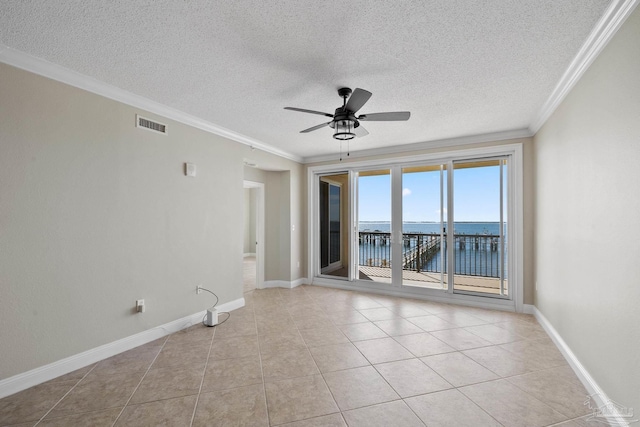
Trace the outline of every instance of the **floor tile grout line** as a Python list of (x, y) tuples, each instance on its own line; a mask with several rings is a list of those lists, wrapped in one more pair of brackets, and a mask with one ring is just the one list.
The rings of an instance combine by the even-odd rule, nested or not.
[(82, 378), (76, 382), (73, 387), (66, 392), (44, 415), (35, 423), (33, 427), (37, 426), (41, 422), (42, 422), (45, 417), (54, 410), (56, 406), (74, 390), (86, 377), (88, 375), (95, 369), (99, 362), (98, 362), (94, 364), (94, 365), (88, 372), (84, 374)]
[[(363, 355), (364, 358), (369, 362), (369, 366), (372, 366), (378, 373), (392, 389), (393, 390), (398, 394), (399, 398), (399, 400), (403, 401), (404, 404), (416, 415), (418, 419), (422, 422), (422, 420), (415, 413), (411, 407), (404, 402), (404, 397), (403, 399), (392, 386), (388, 382), (385, 377), (381, 375), (376, 368), (374, 364), (373, 364), (367, 359), (366, 358), (367, 357)], [(406, 360), (416, 359), (418, 360), (430, 369), (432, 369), (426, 365), (421, 359), (420, 361), (420, 357), (416, 356), (413, 353), (409, 352), (415, 357), (413, 357), (409, 359), (403, 359)], [(450, 384), (452, 388), (445, 390), (457, 390), (458, 387), (456, 387), (451, 384)], [(462, 354), (462, 350), (457, 350), (457, 349), (454, 351)], [(434, 372), (435, 374), (442, 378), (442, 376), (435, 371)], [(368, 322), (374, 324), (374, 321), (368, 319)], [(457, 328), (461, 329), (464, 327), (458, 326), (456, 324)], [(491, 415), (487, 413), (487, 415), (488, 415), (497, 422)], [(350, 341), (350, 342), (352, 345), (354, 341), (352, 341), (347, 337)], [(490, 347), (496, 345), (492, 343), (491, 343)], [(473, 403), (477, 406), (479, 406), (474, 401)], [(323, 380), (324, 378), (324, 373), (320, 373), (323, 375)], [(489, 323), (484, 323), (487, 324), (491, 324), (491, 322), (487, 322)], [(481, 409), (486, 413), (483, 408), (479, 408)], [(427, 333), (430, 335), (431, 335), (429, 332), (425, 331)], [(447, 382), (443, 377), (443, 381), (444, 379), (448, 384), (448, 380)], [(391, 337), (393, 340), (393, 337), (392, 336), (388, 336)], [(434, 336), (434, 338), (438, 339), (438, 338)], [(360, 351), (360, 350), (356, 347), (357, 350)], [(362, 341), (367, 341), (365, 340), (359, 340)], [(489, 347), (489, 346), (483, 346), (484, 347)], [(385, 403), (390, 403), (388, 402), (382, 402)], [(370, 406), (375, 406), (373, 405), (367, 405)], [(331, 391), (329, 387), (330, 393)], [(402, 318), (402, 316), (399, 317)], [(361, 351), (360, 353), (362, 354)], [(326, 384), (326, 379), (325, 382)], [(424, 393), (427, 394), (429, 393)], [(366, 407), (368, 406), (363, 406)], [(344, 415), (343, 418), (344, 420)], [(482, 338), (481, 336), (480, 338)], [(499, 375), (498, 377), (500, 377)], [(359, 407), (358, 409), (360, 409)], [(499, 422), (498, 424), (500, 424)], [(335, 398), (334, 399), (335, 401)], [(342, 412), (341, 413), (342, 415)]]
[[(342, 412), (333, 393), (331, 389), (328, 385), (324, 376), (324, 374), (319, 367), (317, 362), (313, 356), (313, 354), (312, 354), (309, 346), (304, 339), (304, 337), (302, 337), (304, 343), (307, 351), (313, 361), (316, 368), (320, 374), (326, 388), (329, 392), (338, 411), (341, 415), (342, 417)], [(299, 329), (299, 334), (302, 336), (302, 335)], [(328, 415), (330, 414), (326, 414), (324, 415)], [(345, 419), (345, 423), (346, 425), (346, 421)], [(344, 421), (344, 416), (343, 419)]]
[(203, 385), (209, 360), (210, 355), (217, 329), (218, 328), (214, 328), (210, 342), (209, 348), (202, 373), (202, 377), (200, 383), (199, 389), (196, 398), (196, 402), (195, 402), (189, 426), (192, 426), (194, 421), (196, 412), (198, 407), (199, 400)]
[(565, 423), (584, 419), (594, 415), (591, 413), (589, 414), (587, 414), (580, 416), (572, 418), (570, 418), (566, 420), (551, 424), (545, 427), (552, 427), (561, 426)]
[[(504, 426), (504, 424), (500, 422), (491, 414), (484, 408), (468, 396), (461, 390), (459, 389), (463, 387), (455, 387), (454, 389), (459, 393), (461, 394), (467, 399), (471, 402), (483, 412), (486, 414), (493, 420), (500, 425)], [(465, 387), (467, 386), (462, 386)]]
[[(318, 372), (321, 377), (326, 388), (329, 392), (332, 398), (336, 408), (338, 409), (338, 412), (342, 417), (346, 425), (346, 421), (342, 415), (342, 413), (333, 393), (327, 383), (323, 373), (320, 369), (317, 363), (310, 350), (309, 346), (304, 339), (297, 324), (296, 324), (294, 320), (294, 325), (298, 333), (304, 344), (306, 349), (314, 363)], [(304, 376), (307, 377), (314, 376), (319, 374), (312, 374), (314, 375)], [(330, 415), (330, 414), (325, 414), (321, 416)], [(291, 314), (287, 308), (290, 316)]]
[[(294, 319), (293, 323), (299, 336), (304, 344), (306, 350), (314, 364), (318, 372), (322, 375), (322, 373), (319, 368), (316, 361), (313, 357), (308, 345), (304, 339), (304, 338), (298, 325)], [(319, 374), (312, 374), (306, 376), (300, 377), (296, 378), (301, 378), (312, 377)], [(293, 316), (291, 312), (285, 305), (285, 310), (287, 311), (289, 316)], [(323, 380), (325, 383), (325, 387), (331, 392), (323, 376)], [(334, 399), (334, 403), (336, 403), (336, 407), (339, 411), (339, 408), (335, 399), (332, 394), (332, 398)]]
[[(368, 363), (370, 367), (374, 368), (374, 371), (378, 373), (394, 392), (398, 395), (399, 399), (401, 399), (399, 394), (378, 371), (368, 358), (367, 358), (357, 346), (353, 344), (354, 342), (347, 336), (349, 342), (360, 354)], [(325, 373), (321, 372), (322, 377), (338, 408), (346, 424), (346, 419), (344, 419), (343, 411), (338, 404), (333, 393), (331, 389), (327, 384), (326, 379), (324, 375)], [(333, 372), (338, 372), (342, 370), (338, 370), (336, 371), (330, 371), (326, 373)], [(346, 368), (343, 370), (354, 369), (356, 368)], [(373, 321), (368, 320), (369, 323), (373, 324)], [(363, 367), (368, 367), (366, 366), (360, 366)]]
[[(466, 387), (484, 383), (491, 382), (506, 380), (504, 378), (500, 378), (496, 380), (487, 381), (475, 384), (468, 385), (457, 387), (456, 386), (456, 390), (463, 394), (466, 398), (472, 402), (483, 411), (486, 413), (497, 422), (502, 425), (505, 425), (501, 423), (483, 407), (460, 389)], [(546, 406), (553, 411), (558, 412), (545, 403), (536, 398), (532, 395), (523, 391), (523, 393), (527, 394), (532, 399), (536, 400)], [(568, 420), (564, 420), (560, 422), (565, 422)], [(514, 386), (516, 385), (511, 384)], [(563, 415), (565, 414), (560, 414)]]
[[(326, 381), (325, 374), (326, 373), (321, 372), (320, 374), (323, 380), (325, 386), (329, 392), (338, 410), (338, 414), (339, 413), (342, 415), (343, 410), (342, 410), (337, 402), (337, 401), (333, 392)], [(329, 414), (324, 414), (327, 415)], [(346, 419), (345, 422), (346, 424)]]
[[(404, 398), (400, 394), (379, 371), (374, 364), (371, 363), (371, 365), (378, 374), (399, 397), (399, 398), (424, 425), (426, 425), (420, 417), (415, 412), (404, 400)], [(391, 337), (393, 340), (404, 348), (411, 354), (415, 357), (408, 359), (403, 360), (410, 360), (415, 359), (430, 369), (437, 375), (447, 383), (453, 387), (455, 387), (451, 384), (434, 370), (428, 366), (418, 357), (395, 340)], [(381, 362), (384, 363), (391, 363), (395, 361), (391, 361), (389, 362)], [(402, 316), (401, 319), (406, 320)]]
[[(405, 401), (408, 398), (399, 397), (399, 399), (392, 400), (384, 402), (375, 403), (375, 404), (366, 405), (359, 407), (343, 411), (344, 412), (346, 412), (353, 411), (376, 406), (395, 402), (401, 402), (406, 405), (417, 418), (425, 427), (426, 425), (422, 419), (415, 412)], [(445, 390), (441, 390), (441, 391), (452, 390), (450, 389), (446, 389)], [(430, 393), (426, 393), (422, 395), (427, 394), (432, 394)], [(410, 396), (413, 397), (418, 397), (416, 396)], [(431, 392), (434, 393), (436, 392)]]
[(262, 359), (262, 354), (260, 346), (260, 335), (258, 331), (258, 321), (255, 310), (255, 304), (252, 308), (253, 314), (256, 330), (256, 341), (258, 352), (258, 356), (260, 367), (261, 373), (262, 385), (263, 397), (265, 406), (265, 410), (267, 414), (267, 422), (270, 427), (271, 425), (271, 418), (266, 392), (266, 384), (264, 376), (264, 371)]
[(158, 352), (153, 359), (145, 371), (145, 372), (140, 380), (127, 400), (123, 406), (123, 407), (118, 415), (111, 425), (113, 427), (118, 421), (122, 415), (126, 408), (129, 403), (136, 392), (145, 378), (147, 374), (162, 351), (168, 340), (168, 335), (164, 341)]
[[(506, 379), (509, 383), (508, 379), (516, 376), (529, 374), (530, 373), (542, 371), (556, 368), (557, 367), (561, 365), (559, 363), (556, 367), (555, 363), (553, 366), (545, 366), (544, 369), (537, 369), (533, 371), (520, 373), (515, 375), (506, 376), (506, 377), (499, 376), (501, 380), (502, 379)], [(501, 329), (505, 329), (508, 330), (506, 324), (507, 323), (513, 322), (517, 322), (523, 324), (525, 323), (524, 320), (516, 319), (511, 319), (507, 320), (503, 319), (498, 319), (494, 321), (488, 321), (487, 324), (503, 323), (500, 327), (504, 326), (505, 327)], [(543, 341), (544, 337), (538, 337), (530, 338), (526, 337), (522, 339), (532, 342), (532, 344), (536, 344), (539, 342)], [(521, 354), (516, 351), (512, 349), (507, 350), (506, 348), (505, 350), (509, 351), (512, 355), (517, 357), (520, 358)], [(493, 346), (497, 347), (502, 345), (506, 343), (504, 343), (498, 344), (492, 343), (489, 345), (483, 347), (488, 347)], [(284, 303), (288, 304), (292, 301), (284, 301), (284, 297), (283, 296), (280, 303)], [(49, 410), (49, 411), (46, 415), (37, 422), (40, 423), (47, 415), (53, 408)], [(79, 384), (81, 380), (69, 391), (70, 392)], [(376, 322), (368, 319), (366, 320), (370, 323), (375, 323)], [(464, 329), (467, 327), (459, 326), (456, 328)], [(301, 329), (296, 325), (298, 332), (301, 332)], [(529, 393), (524, 390), (522, 390), (523, 392), (528, 394)], [(420, 357), (413, 355), (416, 356), (414, 357), (419, 359)], [(295, 305), (286, 305), (292, 307)], [(349, 340), (349, 342), (353, 343), (353, 341)], [(456, 350), (457, 352), (461, 352), (460, 350)], [(129, 404), (129, 402), (126, 403), (125, 406)], [(383, 305), (383, 307), (388, 308), (388, 307)], [(95, 365), (92, 369), (92, 370), (95, 369)], [(393, 336), (391, 336), (391, 338), (396, 338)], [(309, 349), (309, 347), (307, 344), (307, 349)], [(141, 386), (139, 382), (138, 387)], [(59, 403), (58, 401), (54, 407)], [(264, 383), (264, 377), (263, 379), (263, 385)], [(470, 331), (469, 331), (467, 332), (474, 333)], [(369, 362), (370, 365), (374, 365), (372, 364)], [(581, 417), (577, 417), (576, 419), (580, 418)], [(64, 397), (62, 398), (66, 397), (66, 393)], [(254, 320), (255, 322), (255, 318), (254, 316)], [(427, 332), (428, 334), (428, 331), (424, 331)], [(282, 307), (285, 308), (287, 307)], [(211, 346), (210, 349), (211, 351)], [(317, 367), (317, 362), (316, 365)], [(149, 371), (148, 369), (147, 372)], [(134, 392), (135, 394), (135, 389)], [(541, 402), (544, 403), (546, 402)]]
[[(570, 419), (571, 416), (564, 413), (552, 407), (550, 404), (543, 400), (535, 396), (516, 384), (511, 381), (509, 381), (509, 378), (513, 378), (515, 376), (512, 376), (508, 378), (502, 378), (510, 384), (518, 389), (522, 392), (528, 395), (532, 398), (537, 400), (550, 408), (554, 411), (559, 413), (564, 416)], [(557, 381), (561, 381), (565, 383), (568, 383), (568, 381), (564, 379), (557, 379)], [(564, 422), (568, 420), (565, 420), (561, 422)], [(536, 371), (539, 372), (543, 372), (541, 371)], [(552, 369), (554, 368), (549, 368)]]
[[(333, 412), (335, 413), (320, 415), (302, 419), (303, 420), (296, 421), (296, 422), (313, 420), (328, 416), (335, 415), (340, 415), (344, 422), (345, 421), (346, 426), (346, 422), (343, 417), (342, 412)], [(270, 426), (272, 427), (279, 427), (290, 423), (292, 422), (285, 422), (278, 424)]]
[[(304, 338), (302, 338), (305, 344), (305, 346), (308, 352), (310, 352), (310, 348), (308, 344), (304, 340)], [(296, 325), (295, 325), (299, 335), (303, 335), (301, 333), (302, 330), (296, 324)], [(369, 366), (373, 366), (375, 370), (375, 366), (367, 359), (367, 361), (369, 364)], [(254, 322), (256, 322), (257, 323), (257, 319), (255, 315), (255, 310), (253, 310), (254, 314)], [(257, 325), (256, 326), (256, 339), (259, 339), (259, 335), (257, 333)], [(374, 321), (367, 319), (367, 322), (373, 324), (374, 324)], [(394, 340), (394, 336), (391, 336), (385, 332), (386, 336), (390, 337)], [(485, 347), (493, 346), (497, 346), (497, 344), (494, 344), (492, 343), (488, 346)], [(263, 374), (263, 387), (265, 384), (264, 375), (264, 371)], [(282, 308), (286, 309), (289, 306), (285, 306), (284, 303)], [(420, 359), (420, 357), (413, 355), (415, 357), (411, 357), (413, 358)], [(317, 364), (313, 358), (313, 355), (312, 358), (313, 359), (315, 364), (316, 364), (316, 368), (318, 367)], [(324, 376), (322, 372), (320, 373), (324, 380)], [(351, 341), (349, 338), (349, 342), (353, 344), (354, 341)], [(211, 350), (211, 346), (210, 345), (209, 353), (210, 355)], [(201, 389), (203, 384), (202, 381), (204, 380), (201, 380)], [(553, 367), (548, 367), (550, 368), (545, 368), (548, 369), (553, 369)], [(459, 327), (457, 328), (464, 329), (464, 327), (463, 327)], [(461, 352), (460, 350), (456, 350), (457, 352)], [(503, 379), (505, 377), (500, 377), (500, 379)], [(398, 399), (401, 400), (405, 400), (402, 398)], [(365, 340), (358, 340), (361, 341), (367, 341)], [(424, 332), (428, 333), (430, 332), (426, 331)], [(259, 346), (259, 342), (258, 344), (258, 348), (260, 348)], [(265, 402), (266, 400), (266, 394), (265, 396)], [(401, 315), (400, 318), (402, 318), (404, 319)], [(261, 366), (261, 371), (262, 369), (262, 364)], [(371, 406), (375, 406), (373, 405), (368, 405)], [(314, 418), (318, 418), (316, 417), (311, 417)], [(267, 410), (268, 412), (268, 408), (267, 406)], [(194, 408), (194, 412), (195, 414), (195, 410)], [(342, 412), (338, 412), (341, 413), (342, 416)], [(334, 324), (333, 321), (332, 324)], [(491, 322), (488, 323), (491, 324)], [(213, 342), (213, 337), (212, 340)], [(204, 379), (204, 374), (203, 377)], [(326, 385), (326, 380), (325, 383)], [(140, 385), (139, 383), (138, 386)], [(134, 392), (135, 394), (135, 389)], [(335, 402), (335, 397), (334, 400)], [(343, 419), (344, 421), (344, 416)], [(355, 342), (357, 342), (356, 340)], [(396, 400), (398, 400), (397, 398)], [(384, 401), (383, 403), (385, 403)], [(544, 403), (543, 401), (542, 403)], [(206, 372), (206, 369), (205, 370)], [(147, 371), (148, 373), (148, 370)], [(330, 392), (330, 389), (329, 390)]]

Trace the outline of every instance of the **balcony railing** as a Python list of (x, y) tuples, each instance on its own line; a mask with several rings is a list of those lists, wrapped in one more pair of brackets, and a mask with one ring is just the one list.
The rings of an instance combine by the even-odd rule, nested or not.
[[(506, 247), (501, 252), (501, 237), (497, 235), (476, 235), (454, 234), (454, 254), (455, 274), (499, 278), (502, 253), (506, 253)], [(407, 270), (419, 272), (447, 273), (448, 260), (447, 241), (447, 235), (420, 233), (403, 234), (403, 245), (402, 260), (403, 270)], [(391, 268), (391, 245), (390, 232), (359, 232), (359, 265), (363, 266)]]

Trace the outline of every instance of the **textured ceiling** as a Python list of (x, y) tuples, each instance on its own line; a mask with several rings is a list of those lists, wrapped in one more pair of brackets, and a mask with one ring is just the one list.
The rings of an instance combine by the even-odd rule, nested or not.
[(384, 0), (326, 1), (286, 0), (182, 1), (6, 0), (0, 1), (0, 43), (187, 113), (298, 156), (306, 157), (335, 153), (340, 149), (328, 127), (306, 135), (298, 131), (326, 121), (324, 117), (283, 110), (289, 106), (332, 112), (342, 103), (336, 91), (340, 86), (361, 87), (374, 93), (360, 113), (406, 110), (413, 112), (409, 122), (366, 122), (370, 135), (351, 142), (352, 151), (527, 128), (609, 4), (609, 0), (556, 0), (482, 1), (440, 0), (390, 1)]

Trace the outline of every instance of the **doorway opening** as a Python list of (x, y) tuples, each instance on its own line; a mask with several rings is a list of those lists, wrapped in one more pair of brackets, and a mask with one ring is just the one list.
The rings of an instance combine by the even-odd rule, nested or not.
[(319, 232), (320, 274), (345, 279), (349, 278), (349, 261), (348, 212), (349, 196), (348, 185), (349, 175), (345, 173), (336, 173), (319, 177)]
[(259, 182), (249, 181), (245, 180), (243, 184), (244, 190), (244, 223), (243, 246), (243, 292), (249, 292), (255, 289), (262, 289), (264, 281), (264, 225), (265, 217), (264, 184)]

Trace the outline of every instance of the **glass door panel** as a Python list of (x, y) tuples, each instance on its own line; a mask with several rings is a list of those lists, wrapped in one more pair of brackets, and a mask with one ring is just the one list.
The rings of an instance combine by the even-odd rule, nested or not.
[(391, 265), (392, 260), (391, 253), (391, 173), (389, 169), (370, 171), (359, 171), (357, 179), (357, 195), (358, 265), (358, 279), (387, 283), (391, 283)]
[(348, 279), (349, 254), (348, 231), (348, 173), (338, 173), (319, 177), (319, 250), (320, 274), (322, 275)]
[(446, 241), (447, 215), (446, 211), (447, 201), (446, 185), (447, 174), (446, 165), (431, 165), (406, 167), (402, 171), (402, 285), (409, 286), (442, 289), (447, 289), (446, 260)]
[(508, 165), (506, 157), (497, 159), (453, 162), (453, 211), (454, 215), (453, 256), (454, 271), (453, 280), (453, 292), (466, 292), (497, 296), (508, 296), (508, 291), (506, 271), (507, 235), (507, 169)]

